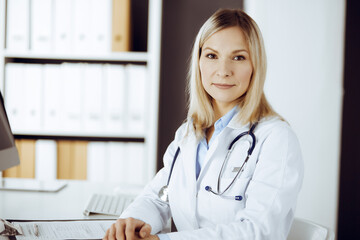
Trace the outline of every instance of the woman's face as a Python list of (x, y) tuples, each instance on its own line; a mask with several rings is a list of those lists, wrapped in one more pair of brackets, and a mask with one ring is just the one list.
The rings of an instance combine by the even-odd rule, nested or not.
[(216, 104), (220, 109), (229, 110), (236, 104), (236, 100), (240, 97), (247, 91), (252, 73), (253, 69), (249, 53), (248, 45), (242, 30), (236, 26), (223, 29), (215, 33), (209, 38), (204, 43), (199, 61), (202, 84), (206, 92), (212, 97), (213, 105)]

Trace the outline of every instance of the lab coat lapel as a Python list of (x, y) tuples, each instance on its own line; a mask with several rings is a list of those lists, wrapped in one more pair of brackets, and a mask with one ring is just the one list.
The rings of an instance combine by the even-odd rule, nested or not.
[(195, 213), (196, 213), (196, 196), (197, 192), (196, 181), (196, 173), (195, 169), (196, 163), (196, 158), (198, 142), (194, 134), (189, 134), (180, 146), (180, 150), (182, 155), (182, 159), (181, 159), (183, 170), (185, 173), (186, 179), (183, 179), (184, 182), (186, 182), (186, 187), (187, 187), (186, 191), (188, 195), (190, 207), (188, 215), (189, 213), (190, 217), (191, 215), (192, 223), (195, 229), (198, 227), (198, 224)]
[(208, 167), (210, 163), (213, 159), (214, 153), (215, 151), (218, 147), (219, 142), (219, 138), (217, 137), (212, 143), (212, 144), (210, 148), (206, 154), (205, 163), (202, 168), (199, 175), (198, 180), (198, 188), (199, 186), (200, 180), (202, 179), (204, 174), (206, 174)]

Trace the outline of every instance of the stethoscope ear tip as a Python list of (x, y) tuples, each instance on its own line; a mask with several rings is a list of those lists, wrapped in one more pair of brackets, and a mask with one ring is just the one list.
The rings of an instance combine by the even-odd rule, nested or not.
[(205, 189), (207, 191), (211, 191), (213, 189), (209, 186), (206, 186)]

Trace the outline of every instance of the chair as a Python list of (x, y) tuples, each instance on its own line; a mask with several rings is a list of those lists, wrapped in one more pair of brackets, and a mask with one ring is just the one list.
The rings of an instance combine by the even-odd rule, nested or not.
[(288, 236), (287, 240), (334, 240), (335, 236), (334, 232), (330, 229), (320, 225), (304, 219), (296, 218), (294, 220)]

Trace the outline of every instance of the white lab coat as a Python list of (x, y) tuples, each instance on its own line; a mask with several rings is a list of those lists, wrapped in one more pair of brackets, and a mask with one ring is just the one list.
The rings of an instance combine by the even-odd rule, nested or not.
[[(231, 196), (240, 195), (244, 198), (240, 201), (220, 197), (205, 190), (205, 186), (211, 186), (213, 190), (217, 189), (218, 176), (226, 154), (227, 149), (232, 140), (240, 133), (249, 130), (249, 124), (244, 126), (236, 122), (236, 115), (214, 140), (208, 151), (198, 179), (196, 180), (195, 170), (198, 141), (192, 131), (186, 134), (189, 123), (185, 123), (177, 130), (174, 141), (170, 144), (164, 156), (164, 166), (146, 187), (143, 192), (124, 212), (120, 217), (124, 218), (131, 217), (143, 220), (152, 226), (152, 235), (164, 229), (171, 215), (177, 228), (178, 232), (168, 234), (172, 240), (181, 239), (224, 239), (279, 240), (286, 239), (293, 219), (297, 198), (303, 179), (303, 162), (298, 140), (287, 123), (276, 118), (262, 119), (254, 131), (257, 140), (255, 148), (242, 173), (225, 195)], [(232, 152), (221, 179), (220, 190), (224, 189), (232, 180), (236, 173), (232, 171), (236, 167), (240, 167), (245, 159), (249, 145), (248, 141), (239, 141)], [(169, 203), (162, 202), (158, 197), (158, 193), (161, 187), (166, 185), (172, 160), (179, 145), (180, 153), (174, 167), (169, 186)]]

